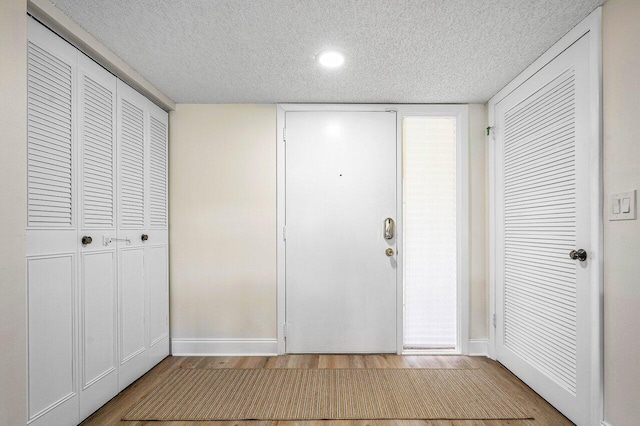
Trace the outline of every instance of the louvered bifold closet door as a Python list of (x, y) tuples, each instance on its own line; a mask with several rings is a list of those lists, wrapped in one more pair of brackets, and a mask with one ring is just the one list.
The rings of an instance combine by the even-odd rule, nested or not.
[(559, 383), (574, 394), (576, 389), (576, 263), (566, 255), (576, 246), (575, 126), (575, 78), (573, 70), (568, 70), (537, 93), (525, 103), (506, 113), (504, 126), (505, 220), (505, 326), (504, 345), (555, 377)]
[(117, 320), (117, 270), (116, 245), (112, 241), (116, 236), (116, 78), (86, 56), (79, 55), (78, 66), (79, 98), (79, 165), (80, 224), (79, 241), (85, 236), (92, 237), (92, 243), (80, 245), (80, 350), (81, 354), (80, 379), (81, 384), (80, 403), (81, 418), (85, 418), (113, 397), (118, 391)]
[(141, 236), (148, 233), (146, 218), (147, 214), (147, 154), (148, 115), (146, 111), (148, 100), (124, 83), (118, 80), (118, 230), (118, 281), (120, 316), (119, 330), (120, 334), (119, 351), (120, 370), (119, 375), (119, 388), (123, 389), (147, 371), (149, 364), (147, 345), (147, 290), (145, 286), (145, 246)]
[(148, 290), (148, 333), (149, 355), (152, 364), (159, 362), (169, 354), (169, 339), (168, 308), (169, 304), (168, 281), (168, 198), (167, 194), (168, 184), (168, 114), (164, 111), (149, 102), (148, 106), (149, 112), (149, 141), (148, 170), (149, 194), (148, 222), (149, 226), (148, 239), (145, 243), (146, 249), (146, 282)]
[(497, 304), (498, 322), (497, 345), (498, 359), (574, 421), (582, 420), (588, 411), (589, 357), (589, 260), (582, 262), (569, 257), (571, 251), (580, 248), (589, 249), (590, 234), (588, 221), (590, 205), (589, 168), (589, 76), (587, 63), (589, 42), (581, 40), (551, 62), (533, 77), (516, 89), (496, 106), (497, 148), (501, 166), (496, 174), (500, 187), (497, 196), (502, 220), (499, 226), (497, 253), (502, 264), (497, 273)]
[(77, 424), (78, 420), (78, 383), (75, 379), (78, 365), (76, 331), (77, 309), (77, 237), (76, 192), (77, 164), (75, 156), (76, 142), (75, 119), (76, 73), (77, 51), (34, 20), (28, 19), (28, 75), (27, 189), (28, 198), (27, 223), (28, 349), (28, 421), (33, 425)]

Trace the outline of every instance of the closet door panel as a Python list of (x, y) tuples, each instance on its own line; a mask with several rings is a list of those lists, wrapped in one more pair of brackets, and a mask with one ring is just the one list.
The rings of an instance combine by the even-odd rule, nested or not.
[(120, 330), (120, 359), (119, 388), (122, 389), (145, 373), (149, 367), (146, 317), (147, 313), (147, 293), (145, 277), (146, 252), (142, 235), (147, 233), (148, 188), (146, 183), (148, 147), (147, 148), (148, 119), (145, 111), (147, 100), (124, 83), (118, 80), (118, 195), (119, 207), (117, 236), (118, 235)]
[(82, 302), (82, 313), (83, 321), (82, 325), (83, 363), (82, 379), (83, 387), (87, 388), (110, 373), (115, 371), (117, 366), (116, 353), (116, 334), (114, 316), (116, 309), (114, 285), (115, 281), (115, 255), (110, 251), (97, 251), (82, 254), (82, 263), (81, 278), (84, 282)]
[(116, 78), (84, 55), (79, 55), (78, 64), (79, 110), (79, 193), (80, 197), (79, 216), (81, 220), (78, 241), (87, 236), (92, 238), (92, 243), (80, 245), (81, 260), (80, 265), (80, 338), (81, 371), (80, 416), (85, 418), (114, 396), (118, 392), (117, 325), (117, 266), (115, 245), (111, 240), (116, 237), (116, 96)]
[(120, 389), (123, 389), (147, 371), (148, 363), (146, 345), (145, 310), (144, 261), (144, 247), (124, 248), (120, 249), (119, 268), (120, 312), (121, 323), (120, 330)]
[(144, 323), (145, 291), (143, 283), (144, 277), (144, 252), (142, 248), (136, 248), (130, 249), (121, 249), (120, 278), (122, 321), (121, 340), (122, 344), (121, 351), (121, 359), (126, 362), (141, 352), (145, 350), (145, 330)]
[(78, 379), (77, 310), (78, 306), (77, 267), (76, 157), (76, 86), (77, 51), (32, 18), (28, 20), (28, 50), (27, 175), (27, 232), (28, 346), (28, 380), (27, 411), (29, 425), (55, 425), (76, 424), (78, 420)]
[(75, 296), (74, 278), (75, 274), (74, 253), (61, 254), (28, 257), (29, 305), (29, 379), (28, 384), (29, 406), (29, 418), (34, 419), (44, 414), (46, 416), (57, 407), (76, 397), (76, 388), (74, 368), (75, 350), (74, 316)]
[(168, 314), (168, 307), (169, 303), (168, 292), (168, 245), (150, 245), (148, 250), (149, 268), (148, 282), (149, 294), (149, 339), (151, 363), (154, 365), (166, 357), (169, 353)]
[(169, 316), (168, 261), (168, 199), (167, 195), (168, 177), (167, 158), (168, 114), (149, 101), (149, 153), (148, 157), (149, 207), (147, 211), (149, 227), (147, 246), (147, 279), (149, 314), (149, 338), (150, 358), (152, 365), (157, 363), (169, 355), (169, 343), (168, 320)]

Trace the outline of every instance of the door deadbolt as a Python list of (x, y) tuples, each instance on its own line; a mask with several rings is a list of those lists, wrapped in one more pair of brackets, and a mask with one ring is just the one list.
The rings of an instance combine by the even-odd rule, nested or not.
[(393, 219), (391, 218), (386, 218), (384, 222), (384, 238), (388, 240), (389, 240), (394, 238), (395, 230), (395, 224)]
[(391, 248), (387, 248), (385, 251), (386, 256), (390, 257), (394, 255), (394, 250)]

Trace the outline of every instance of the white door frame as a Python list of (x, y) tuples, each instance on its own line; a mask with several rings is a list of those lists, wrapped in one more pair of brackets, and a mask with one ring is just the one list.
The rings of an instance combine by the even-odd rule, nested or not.
[(600, 425), (603, 418), (603, 291), (603, 215), (602, 142), (602, 10), (599, 6), (590, 15), (577, 25), (524, 71), (491, 99), (488, 104), (488, 122), (492, 134), (489, 138), (489, 265), (489, 310), (492, 320), (490, 329), (488, 354), (490, 358), (496, 360), (496, 271), (499, 266), (496, 251), (497, 212), (496, 197), (497, 186), (495, 171), (497, 161), (494, 141), (495, 109), (497, 104), (541, 69), (586, 34), (590, 35), (590, 52), (589, 65), (591, 73), (590, 95), (592, 108), (590, 112), (590, 120), (591, 124), (589, 145), (590, 155), (590, 184), (593, 189), (590, 202), (591, 210), (590, 224), (592, 237), (590, 255), (592, 259), (591, 273), (592, 295), (591, 304), (592, 316), (591, 357), (592, 362), (591, 405), (591, 425)]
[[(409, 105), (387, 104), (277, 104), (277, 226), (276, 230), (277, 246), (277, 336), (278, 354), (286, 354), (284, 328), (286, 316), (286, 247), (283, 235), (285, 220), (285, 146), (284, 137), (285, 113), (296, 111), (358, 111), (363, 112), (386, 111), (396, 111), (396, 143), (396, 223), (398, 272), (396, 278), (396, 348), (397, 354), (410, 353), (433, 354), (443, 353), (452, 354), (468, 354), (469, 328), (469, 205), (468, 110), (468, 105)], [(457, 237), (458, 263), (457, 267), (458, 303), (458, 340), (456, 349), (449, 351), (433, 351), (429, 350), (405, 352), (403, 348), (403, 318), (404, 310), (403, 289), (403, 245), (402, 138), (402, 119), (407, 116), (455, 116), (457, 120), (457, 186)]]

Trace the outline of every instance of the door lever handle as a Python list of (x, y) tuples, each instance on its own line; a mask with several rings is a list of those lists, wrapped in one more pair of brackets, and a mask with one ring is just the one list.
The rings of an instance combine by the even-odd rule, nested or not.
[(384, 238), (388, 240), (393, 239), (395, 234), (395, 224), (393, 219), (391, 218), (386, 218), (384, 222)]

